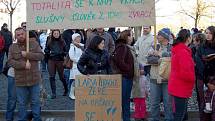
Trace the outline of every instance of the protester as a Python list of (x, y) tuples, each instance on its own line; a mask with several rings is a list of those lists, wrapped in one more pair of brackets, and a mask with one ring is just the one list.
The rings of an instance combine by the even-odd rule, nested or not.
[(90, 28), (89, 27), (86, 31), (86, 40), (90, 38), (88, 37), (90, 37), (92, 33), (92, 29)]
[(26, 30), (27, 24), (26, 26), (27, 23), (26, 22), (22, 22), (21, 25), (22, 28)]
[(140, 64), (139, 65), (139, 74), (140, 74), (139, 78), (135, 80), (134, 78), (134, 81), (132, 91), (132, 95), (135, 107), (134, 110), (133, 116), (135, 119), (135, 121), (143, 121), (147, 118), (146, 103), (146, 97), (148, 96), (149, 90), (149, 82), (146, 77), (144, 73), (144, 65)]
[(104, 38), (103, 38), (99, 36), (95, 36), (91, 41), (89, 45), (82, 55), (81, 56), (79, 60), (77, 65), (78, 69), (81, 73), (85, 75), (98, 74), (110, 74), (111, 72), (111, 68), (109, 64), (108, 58), (108, 53), (104, 48)]
[(4, 54), (5, 42), (4, 35), (3, 37), (1, 30), (0, 33), (0, 57), (1, 57), (3, 58), (0, 58), (0, 63), (1, 65), (0, 66), (3, 66), (3, 62), (4, 58), (3, 59), (4, 55), (3, 57)]
[(118, 28), (116, 32), (117, 36), (118, 38), (121, 32), (120, 28)]
[[(14, 75), (15, 77), (14, 68), (10, 67), (8, 71), (7, 77), (8, 81), (7, 93), (8, 95), (7, 102), (7, 106), (6, 117), (5, 117), (7, 121), (13, 121), (14, 119), (14, 114), (15, 112), (17, 99), (16, 98), (16, 91), (15, 80)], [(7, 66), (7, 65), (8, 64), (4, 65)]]
[(147, 63), (147, 59), (146, 59), (148, 51), (149, 51), (154, 40), (154, 38), (152, 34), (150, 33), (151, 31), (151, 26), (144, 26), (143, 29), (143, 35), (137, 39), (136, 43), (134, 44), (134, 48), (135, 47), (139, 63), (140, 62), (143, 66), (144, 64), (145, 74), (145, 75), (149, 76), (150, 74), (150, 70), (151, 66)]
[[(47, 30), (42, 30), (42, 31), (39, 37), (40, 42), (40, 46), (41, 46), (43, 52), (44, 52), (47, 40), (47, 39), (49, 35), (48, 36)], [(47, 67), (47, 64), (44, 59), (43, 61), (42, 59), (41, 64), (41, 69), (42, 71), (46, 71)]]
[(13, 41), (12, 34), (8, 29), (8, 26), (5, 22), (1, 28), (1, 34), (3, 35), (5, 42), (4, 47), (4, 51), (6, 54), (8, 58), (8, 54), (9, 48)]
[(0, 51), (0, 72), (4, 71), (2, 70), (3, 68), (3, 64), (5, 53), (8, 58), (8, 54), (9, 48), (13, 41), (12, 34), (8, 29), (8, 26), (5, 22), (1, 28), (1, 32), (0, 32), (4, 39), (4, 43), (0, 42), (0, 46), (3, 46), (1, 47), (0, 48), (4, 47), (2, 48), (4, 49)]
[(128, 46), (132, 41), (132, 35), (130, 30), (123, 30), (125, 31), (121, 32), (119, 37), (116, 41), (116, 48), (114, 52), (115, 54), (115, 58), (114, 60), (115, 64), (118, 69), (120, 74), (122, 74), (122, 113), (123, 121), (130, 121), (130, 100), (132, 87), (133, 83), (134, 73), (134, 59), (132, 54)]
[(72, 40), (73, 40), (70, 46), (69, 55), (70, 58), (73, 62), (73, 66), (71, 70), (70, 68), (70, 74), (68, 86), (70, 91), (69, 97), (72, 99), (75, 99), (74, 92), (74, 86), (75, 76), (80, 74), (80, 73), (77, 67), (77, 63), (78, 63), (80, 56), (81, 58), (82, 53), (81, 46), (85, 46), (79, 42), (81, 42), (81, 38), (80, 34), (76, 33), (72, 35)]
[[(196, 74), (197, 80), (197, 84), (198, 94), (199, 98), (198, 99), (200, 115), (200, 121), (215, 121), (215, 115), (214, 110), (215, 112), (215, 105), (214, 107), (215, 101), (214, 97), (213, 99), (214, 94), (213, 93), (215, 89), (215, 56), (208, 56), (211, 54), (215, 54), (215, 28), (214, 26), (210, 26), (205, 30), (206, 40), (207, 41), (203, 41), (203, 44), (197, 49), (197, 53), (195, 57), (198, 59), (198, 63), (196, 63), (196, 68), (198, 73)], [(206, 107), (206, 103), (208, 103), (210, 108), (210, 110)]]
[(68, 90), (65, 78), (64, 77), (64, 69), (63, 64), (64, 58), (66, 55), (65, 43), (62, 39), (60, 34), (60, 30), (56, 29), (57, 30), (52, 30), (51, 36), (47, 42), (44, 52), (45, 52), (45, 55), (48, 60), (48, 65), (49, 77), (52, 93), (52, 94), (51, 98), (54, 99), (56, 98), (56, 84), (55, 79), (56, 71), (57, 69), (58, 73), (60, 79), (63, 84), (64, 90), (63, 96), (66, 96), (68, 92)]
[(27, 119), (27, 106), (30, 100), (31, 108), (33, 115), (34, 121), (42, 121), (40, 115), (40, 100), (39, 93), (40, 95), (39, 83), (41, 80), (41, 75), (39, 69), (38, 62), (42, 60), (44, 56), (39, 45), (36, 41), (36, 38), (30, 38), (29, 41), (30, 45), (30, 49), (29, 47), (30, 52), (26, 52), (26, 31), (22, 28), (17, 28), (15, 31), (15, 36), (17, 40), (17, 43), (12, 44), (9, 50), (8, 65), (14, 68), (15, 74), (16, 90), (18, 105), (18, 121), (28, 120)]
[(106, 51), (108, 51), (109, 54), (113, 53), (115, 46), (114, 41), (112, 37), (109, 33), (105, 32), (103, 28), (96, 28), (96, 31), (91, 34), (91, 37), (90, 35), (88, 39), (87, 39), (85, 47), (87, 48), (91, 42), (92, 40), (95, 36), (99, 36), (103, 38), (104, 38), (105, 42), (105, 47), (104, 47)]
[[(201, 104), (200, 102), (203, 102), (199, 100), (204, 100), (203, 97), (204, 97), (203, 90), (203, 85), (204, 87), (203, 80), (203, 76), (204, 66), (202, 61), (198, 54), (199, 49), (204, 45), (202, 44), (206, 41), (206, 37), (205, 34), (201, 33), (198, 33), (193, 35), (193, 40), (192, 38), (193, 42), (188, 46), (191, 48), (192, 52), (193, 59), (195, 63), (195, 69), (196, 81), (195, 79), (196, 83), (196, 86), (197, 98), (199, 110), (200, 118), (201, 119), (203, 112), (204, 107), (204, 103)], [(185, 116), (186, 118), (186, 115)], [(188, 119), (188, 116), (187, 117)]]
[(189, 30), (183, 29), (180, 31), (179, 31), (178, 35), (172, 49), (171, 68), (170, 79), (169, 77), (168, 91), (171, 96), (174, 105), (173, 106), (175, 110), (174, 113), (174, 121), (182, 121), (184, 117), (186, 111), (188, 98), (192, 96), (192, 91), (194, 86), (195, 78), (194, 62), (192, 58), (192, 54), (191, 49), (187, 46), (190, 44), (191, 40), (191, 35)]
[[(172, 107), (168, 105), (171, 105), (171, 101), (170, 101), (167, 88), (168, 84), (168, 79), (164, 78), (163, 78), (159, 75), (159, 71), (160, 67), (159, 63), (155, 65), (151, 65), (150, 78), (150, 94), (151, 112), (152, 121), (153, 120), (155, 121), (160, 119), (160, 102), (162, 99), (164, 106), (164, 112), (165, 117), (164, 117), (166, 121), (173, 121)], [(161, 59), (165, 57), (170, 57), (171, 55), (171, 45), (169, 44), (171, 37), (171, 32), (169, 28), (162, 28), (158, 33), (157, 37), (158, 41), (160, 44), (157, 45), (156, 50), (154, 45), (155, 44), (151, 45), (151, 49), (149, 50), (148, 54), (151, 55), (159, 56), (160, 58)]]
[(115, 43), (115, 41), (116, 41), (118, 37), (116, 31), (115, 33), (115, 28), (110, 28), (109, 27), (108, 32), (112, 37)]

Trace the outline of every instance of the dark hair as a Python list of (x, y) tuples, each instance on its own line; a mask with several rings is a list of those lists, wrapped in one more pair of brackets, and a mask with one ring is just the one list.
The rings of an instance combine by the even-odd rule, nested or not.
[(127, 44), (128, 37), (131, 36), (131, 30), (125, 30), (121, 32), (119, 37), (116, 41), (116, 43), (120, 43), (121, 42), (125, 44)]
[[(59, 29), (53, 29), (51, 33), (51, 39), (54, 39), (54, 36), (53, 35), (55, 31), (59, 32), (59, 34), (61, 34)], [(60, 35), (59, 38), (61, 37)]]
[(193, 40), (195, 38), (198, 43), (199, 41), (201, 45), (202, 44), (206, 41), (206, 37), (205, 34), (201, 33), (198, 33), (193, 35)]
[(26, 22), (22, 22), (21, 25), (22, 27), (25, 23), (26, 25)]
[(98, 46), (104, 39), (105, 41), (105, 39), (99, 36), (97, 36), (93, 37), (93, 38), (90, 42), (89, 46), (86, 48), (93, 50), (98, 50)]
[(212, 35), (212, 43), (209, 43), (206, 39), (205, 44), (206, 45), (207, 45), (213, 48), (215, 48), (215, 26), (210, 26), (205, 30), (209, 30)]
[(29, 38), (37, 38), (37, 36), (35, 32), (36, 31), (31, 30), (30, 32), (29, 30)]
[(180, 43), (185, 43), (187, 40), (191, 35), (190, 31), (186, 29), (181, 29), (183, 30), (180, 30), (176, 39), (173, 44), (173, 46), (174, 46)]
[(115, 28), (113, 27), (114, 28), (110, 28), (109, 27), (108, 32), (115, 32)]
[[(61, 33), (59, 29), (55, 29), (51, 30), (51, 36), (50, 34), (51, 38), (50, 36), (47, 42), (49, 46), (51, 44), (53, 40), (59, 39), (59, 40), (62, 44), (63, 46), (64, 42), (61, 36)], [(60, 35), (59, 38), (54, 38), (53, 33), (56, 31), (58, 31)]]

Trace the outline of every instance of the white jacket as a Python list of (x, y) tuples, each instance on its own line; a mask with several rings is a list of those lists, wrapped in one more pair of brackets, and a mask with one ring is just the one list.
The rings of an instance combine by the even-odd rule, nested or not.
[(70, 77), (68, 78), (73, 79), (75, 79), (75, 75), (80, 75), (81, 74), (78, 69), (77, 66), (77, 62), (78, 64), (79, 58), (80, 58), (82, 54), (82, 50), (74, 45), (75, 44), (71, 43), (69, 52), (69, 56), (70, 58), (73, 62), (73, 67), (74, 68), (70, 69)]
[(41, 48), (42, 46), (42, 48), (43, 53), (46, 45), (47, 39), (47, 37), (50, 36), (46, 33), (42, 33), (39, 37), (40, 43)]
[(138, 60), (141, 64), (146, 65), (147, 65), (147, 61), (146, 58), (148, 54), (148, 52), (150, 49), (154, 41), (154, 39), (153, 35), (149, 34), (148, 35), (144, 35), (140, 37), (139, 37), (134, 46), (137, 54)]

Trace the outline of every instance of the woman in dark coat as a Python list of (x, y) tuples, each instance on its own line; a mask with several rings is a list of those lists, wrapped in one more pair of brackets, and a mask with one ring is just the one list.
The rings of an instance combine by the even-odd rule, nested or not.
[(113, 59), (115, 60), (115, 64), (118, 69), (120, 74), (122, 74), (122, 109), (123, 121), (130, 121), (130, 99), (133, 82), (134, 72), (134, 59), (132, 54), (128, 46), (129, 45), (131, 44), (132, 40), (133, 40), (132, 35), (130, 30), (126, 30), (122, 32), (121, 32), (119, 37), (116, 41), (115, 56), (117, 58)]
[(52, 99), (56, 98), (56, 85), (55, 80), (56, 70), (58, 71), (59, 77), (61, 81), (62, 82), (64, 87), (64, 91), (63, 96), (66, 96), (68, 92), (68, 90), (66, 82), (64, 76), (64, 69), (63, 64), (64, 58), (66, 54), (65, 44), (61, 37), (60, 32), (60, 30), (52, 30), (51, 36), (47, 41), (47, 43), (44, 51), (45, 53), (45, 55), (48, 61), (48, 67), (50, 83), (52, 92), (52, 96), (51, 97)]
[[(215, 92), (215, 55), (211, 56), (209, 55), (214, 54), (215, 54), (215, 26), (211, 26), (207, 28), (205, 32), (206, 36), (206, 40), (204, 44), (197, 49), (196, 57), (198, 60), (196, 64), (197, 74), (196, 72), (197, 82), (197, 86), (198, 94), (199, 98), (198, 98), (200, 114), (200, 121), (215, 121), (215, 96), (213, 99), (213, 92)], [(206, 109), (206, 103), (209, 103), (212, 102), (211, 106), (212, 110), (212, 111)]]
[(104, 38), (103, 38), (99, 36), (95, 36), (90, 43), (88, 47), (84, 52), (80, 58), (77, 65), (78, 69), (81, 73), (85, 75), (98, 74), (109, 74), (111, 73), (111, 69), (109, 64), (108, 53), (105, 49), (104, 51)]

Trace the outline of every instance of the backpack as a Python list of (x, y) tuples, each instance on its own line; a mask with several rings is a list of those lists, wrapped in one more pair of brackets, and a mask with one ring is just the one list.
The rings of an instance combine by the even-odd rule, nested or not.
[(0, 32), (0, 52), (2, 52), (4, 48), (5, 42), (4, 38), (1, 34)]

